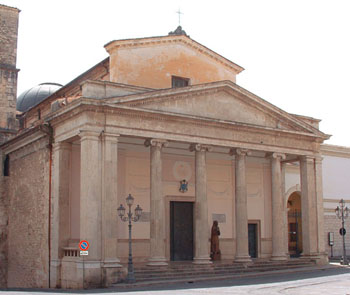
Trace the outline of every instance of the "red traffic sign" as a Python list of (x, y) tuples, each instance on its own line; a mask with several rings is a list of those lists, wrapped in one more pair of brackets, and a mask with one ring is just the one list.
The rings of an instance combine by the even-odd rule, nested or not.
[(87, 251), (89, 249), (89, 245), (88, 241), (84, 240), (82, 240), (81, 242), (80, 240), (79, 247), (81, 251)]

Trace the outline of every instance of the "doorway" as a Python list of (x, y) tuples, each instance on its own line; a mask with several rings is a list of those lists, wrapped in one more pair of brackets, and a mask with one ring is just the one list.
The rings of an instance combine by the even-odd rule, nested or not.
[(301, 198), (299, 192), (293, 192), (288, 199), (287, 207), (288, 213), (288, 250), (291, 257), (299, 257), (302, 252), (302, 232), (301, 209)]
[(255, 223), (249, 223), (248, 226), (248, 244), (249, 254), (251, 258), (257, 258), (257, 224)]
[(171, 201), (170, 204), (170, 257), (171, 261), (193, 260), (193, 202), (181, 202)]

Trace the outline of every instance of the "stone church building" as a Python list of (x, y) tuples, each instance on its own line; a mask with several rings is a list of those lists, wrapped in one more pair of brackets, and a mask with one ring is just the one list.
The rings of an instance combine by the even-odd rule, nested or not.
[[(109, 285), (122, 277), (128, 254), (128, 226), (117, 216), (117, 209), (130, 193), (143, 210), (140, 220), (133, 224), (133, 254), (135, 262), (144, 262), (150, 267), (166, 265), (176, 260), (192, 260), (194, 264), (210, 264), (210, 229), (214, 220), (219, 221), (220, 232), (221, 259), (248, 263), (253, 258), (263, 258), (274, 261), (286, 260), (297, 253), (323, 264), (328, 262), (324, 221), (322, 170), (322, 143), (330, 137), (318, 129), (319, 120), (288, 113), (236, 84), (236, 79), (243, 68), (192, 39), (180, 28), (165, 36), (111, 41), (105, 45), (108, 57), (64, 86), (55, 88), (53, 93), (43, 87), (48, 95), (44, 100), (30, 92), (21, 97), (21, 103), (27, 107), (20, 111), (15, 110), (17, 73), (15, 58), (18, 10), (0, 5), (0, 16), (8, 18), (7, 29), (11, 28), (7, 56), (1, 52), (0, 119), (2, 134), (18, 132), (0, 145), (2, 161), (0, 212), (0, 285), (11, 287), (45, 287), (82, 288), (84, 279), (89, 286)], [(78, 244), (80, 240), (90, 241), (89, 255), (80, 258)], [(299, 245), (290, 236), (292, 232), (298, 232)], [(293, 218), (300, 219), (295, 225)]]

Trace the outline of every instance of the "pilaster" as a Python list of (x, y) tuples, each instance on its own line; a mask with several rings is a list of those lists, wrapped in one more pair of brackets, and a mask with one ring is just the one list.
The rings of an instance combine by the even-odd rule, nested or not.
[(118, 181), (117, 177), (118, 163), (118, 134), (102, 133), (102, 179), (103, 183), (102, 190), (102, 259), (104, 267), (122, 267), (119, 263), (120, 261), (117, 256), (118, 242), (117, 224), (118, 222), (117, 210), (118, 204)]
[(58, 142), (53, 145), (53, 173), (52, 182), (51, 219), (51, 250), (50, 273), (50, 284), (51, 288), (56, 288), (61, 286), (61, 270), (60, 270), (62, 255), (62, 248), (68, 245), (68, 241), (70, 237), (70, 181), (71, 155), (72, 147), (70, 143)]
[(316, 196), (315, 169), (314, 157), (304, 156), (300, 158), (301, 193), (302, 222), (303, 256), (306, 257), (313, 257), (317, 255), (318, 247), (318, 230), (317, 219)]
[(322, 169), (322, 162), (323, 158), (319, 154), (315, 159), (315, 171), (316, 193), (316, 207), (317, 213), (318, 235), (318, 252), (320, 256), (324, 261), (325, 263), (328, 262), (328, 256), (325, 249), (324, 224), (324, 213), (323, 196), (323, 192)]
[(102, 201), (101, 190), (101, 139), (99, 131), (80, 131), (81, 156), (80, 203), (80, 240), (87, 240), (90, 245), (89, 250), (89, 255), (83, 258), (85, 261), (85, 265), (88, 265), (89, 269), (86, 269), (84, 273), (84, 287), (99, 285), (101, 282), (101, 271), (102, 249), (102, 211), (101, 205)]

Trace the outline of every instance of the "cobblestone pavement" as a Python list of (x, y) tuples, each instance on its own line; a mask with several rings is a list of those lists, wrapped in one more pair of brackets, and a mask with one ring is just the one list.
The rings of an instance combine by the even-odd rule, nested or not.
[(212, 282), (182, 283), (164, 286), (151, 286), (139, 288), (135, 287), (132, 289), (105, 289), (76, 291), (76, 292), (61, 290), (4, 290), (0, 291), (0, 295), (29, 294), (37, 295), (52, 294), (82, 294), (86, 293), (93, 294), (108, 294), (143, 295), (187, 295), (240, 294), (263, 295), (284, 294), (289, 295), (293, 294), (302, 295), (324, 294), (333, 295), (350, 295), (350, 267), (342, 267), (338, 266), (323, 270), (318, 270), (299, 273), (292, 273), (284, 274), (278, 273), (255, 277), (226, 280), (220, 280)]

